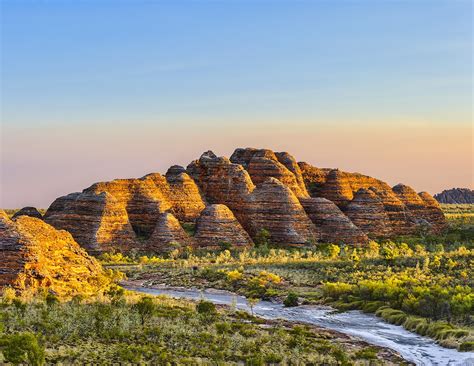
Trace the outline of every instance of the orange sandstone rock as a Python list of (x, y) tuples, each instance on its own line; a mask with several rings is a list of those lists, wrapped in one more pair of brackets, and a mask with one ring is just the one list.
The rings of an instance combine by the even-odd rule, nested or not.
[(229, 244), (234, 247), (239, 248), (245, 248), (253, 245), (253, 243), (249, 236), (237, 220), (231, 210), (226, 206), (222, 204), (213, 204), (206, 207), (197, 222), (196, 229), (196, 233), (194, 239), (199, 247), (214, 248), (218, 248), (223, 244)]
[(4, 212), (0, 210), (0, 254), (2, 258), (0, 265), (0, 288), (11, 286), (20, 291), (29, 290), (33, 292), (43, 288), (50, 289), (61, 298), (69, 299), (76, 295), (91, 296), (99, 293), (107, 288), (111, 282), (110, 278), (105, 275), (99, 262), (87, 254), (85, 250), (78, 245), (67, 231), (56, 229), (39, 219), (26, 216), (19, 216), (15, 221), (9, 220)]

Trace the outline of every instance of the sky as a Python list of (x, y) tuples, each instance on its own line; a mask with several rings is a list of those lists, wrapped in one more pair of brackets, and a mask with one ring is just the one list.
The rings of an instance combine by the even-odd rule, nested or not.
[(236, 147), (259, 147), (291, 152), (298, 161), (375, 176), (393, 185), (401, 182), (432, 194), (451, 187), (473, 187), (472, 60), (472, 2), (468, 0), (415, 0), (411, 1), (375, 0), (304, 1), (290, 0), (153, 1), (149, 0), (1, 0), (1, 143), (0, 208), (14, 208), (30, 205), (46, 209), (56, 197), (83, 189), (98, 181), (141, 176), (151, 172), (164, 172), (173, 164), (186, 165), (208, 149), (228, 157)]

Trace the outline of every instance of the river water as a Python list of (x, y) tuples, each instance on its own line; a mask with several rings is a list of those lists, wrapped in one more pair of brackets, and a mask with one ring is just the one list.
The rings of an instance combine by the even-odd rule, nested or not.
[[(302, 306), (287, 308), (281, 304), (267, 301), (260, 301), (253, 309), (254, 314), (267, 319), (282, 319), (307, 323), (334, 330), (360, 338), (369, 343), (395, 350), (405, 359), (419, 365), (427, 366), (434, 365), (467, 366), (474, 366), (474, 352), (458, 352), (457, 350), (449, 349), (440, 346), (430, 339), (405, 330), (403, 327), (390, 324), (373, 315), (363, 313), (359, 311), (351, 311), (340, 313), (329, 307), (317, 306)], [(214, 290), (180, 289), (158, 288), (150, 288), (125, 285), (127, 289), (144, 293), (156, 295), (167, 295), (172, 297), (198, 300), (203, 298), (216, 304), (235, 305), (237, 309), (250, 311), (246, 298), (226, 292)]]

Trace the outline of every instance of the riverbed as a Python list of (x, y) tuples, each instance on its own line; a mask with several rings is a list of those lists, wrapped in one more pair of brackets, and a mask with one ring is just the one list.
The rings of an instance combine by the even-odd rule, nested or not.
[(251, 310), (245, 297), (223, 291), (210, 289), (203, 291), (196, 289), (181, 289), (162, 287), (147, 287), (128, 284), (123, 284), (126, 289), (154, 295), (166, 295), (177, 298), (182, 298), (194, 300), (205, 299), (216, 304), (231, 305), (238, 309), (247, 311), (266, 319), (282, 319), (315, 325), (357, 337), (371, 344), (392, 349), (399, 353), (406, 360), (422, 366), (440, 365), (459, 366), (474, 366), (474, 352), (462, 352), (452, 349), (448, 349), (440, 346), (430, 339), (405, 330), (403, 327), (390, 324), (371, 314), (367, 314), (359, 311), (338, 312), (329, 307), (309, 305), (286, 308), (280, 303), (265, 301), (260, 301)]

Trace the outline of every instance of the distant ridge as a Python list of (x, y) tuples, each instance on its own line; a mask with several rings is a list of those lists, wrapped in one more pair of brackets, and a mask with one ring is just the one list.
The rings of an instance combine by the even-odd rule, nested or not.
[(438, 202), (448, 204), (474, 204), (474, 190), (466, 188), (453, 188), (448, 190), (444, 190), (440, 193), (433, 196)]

